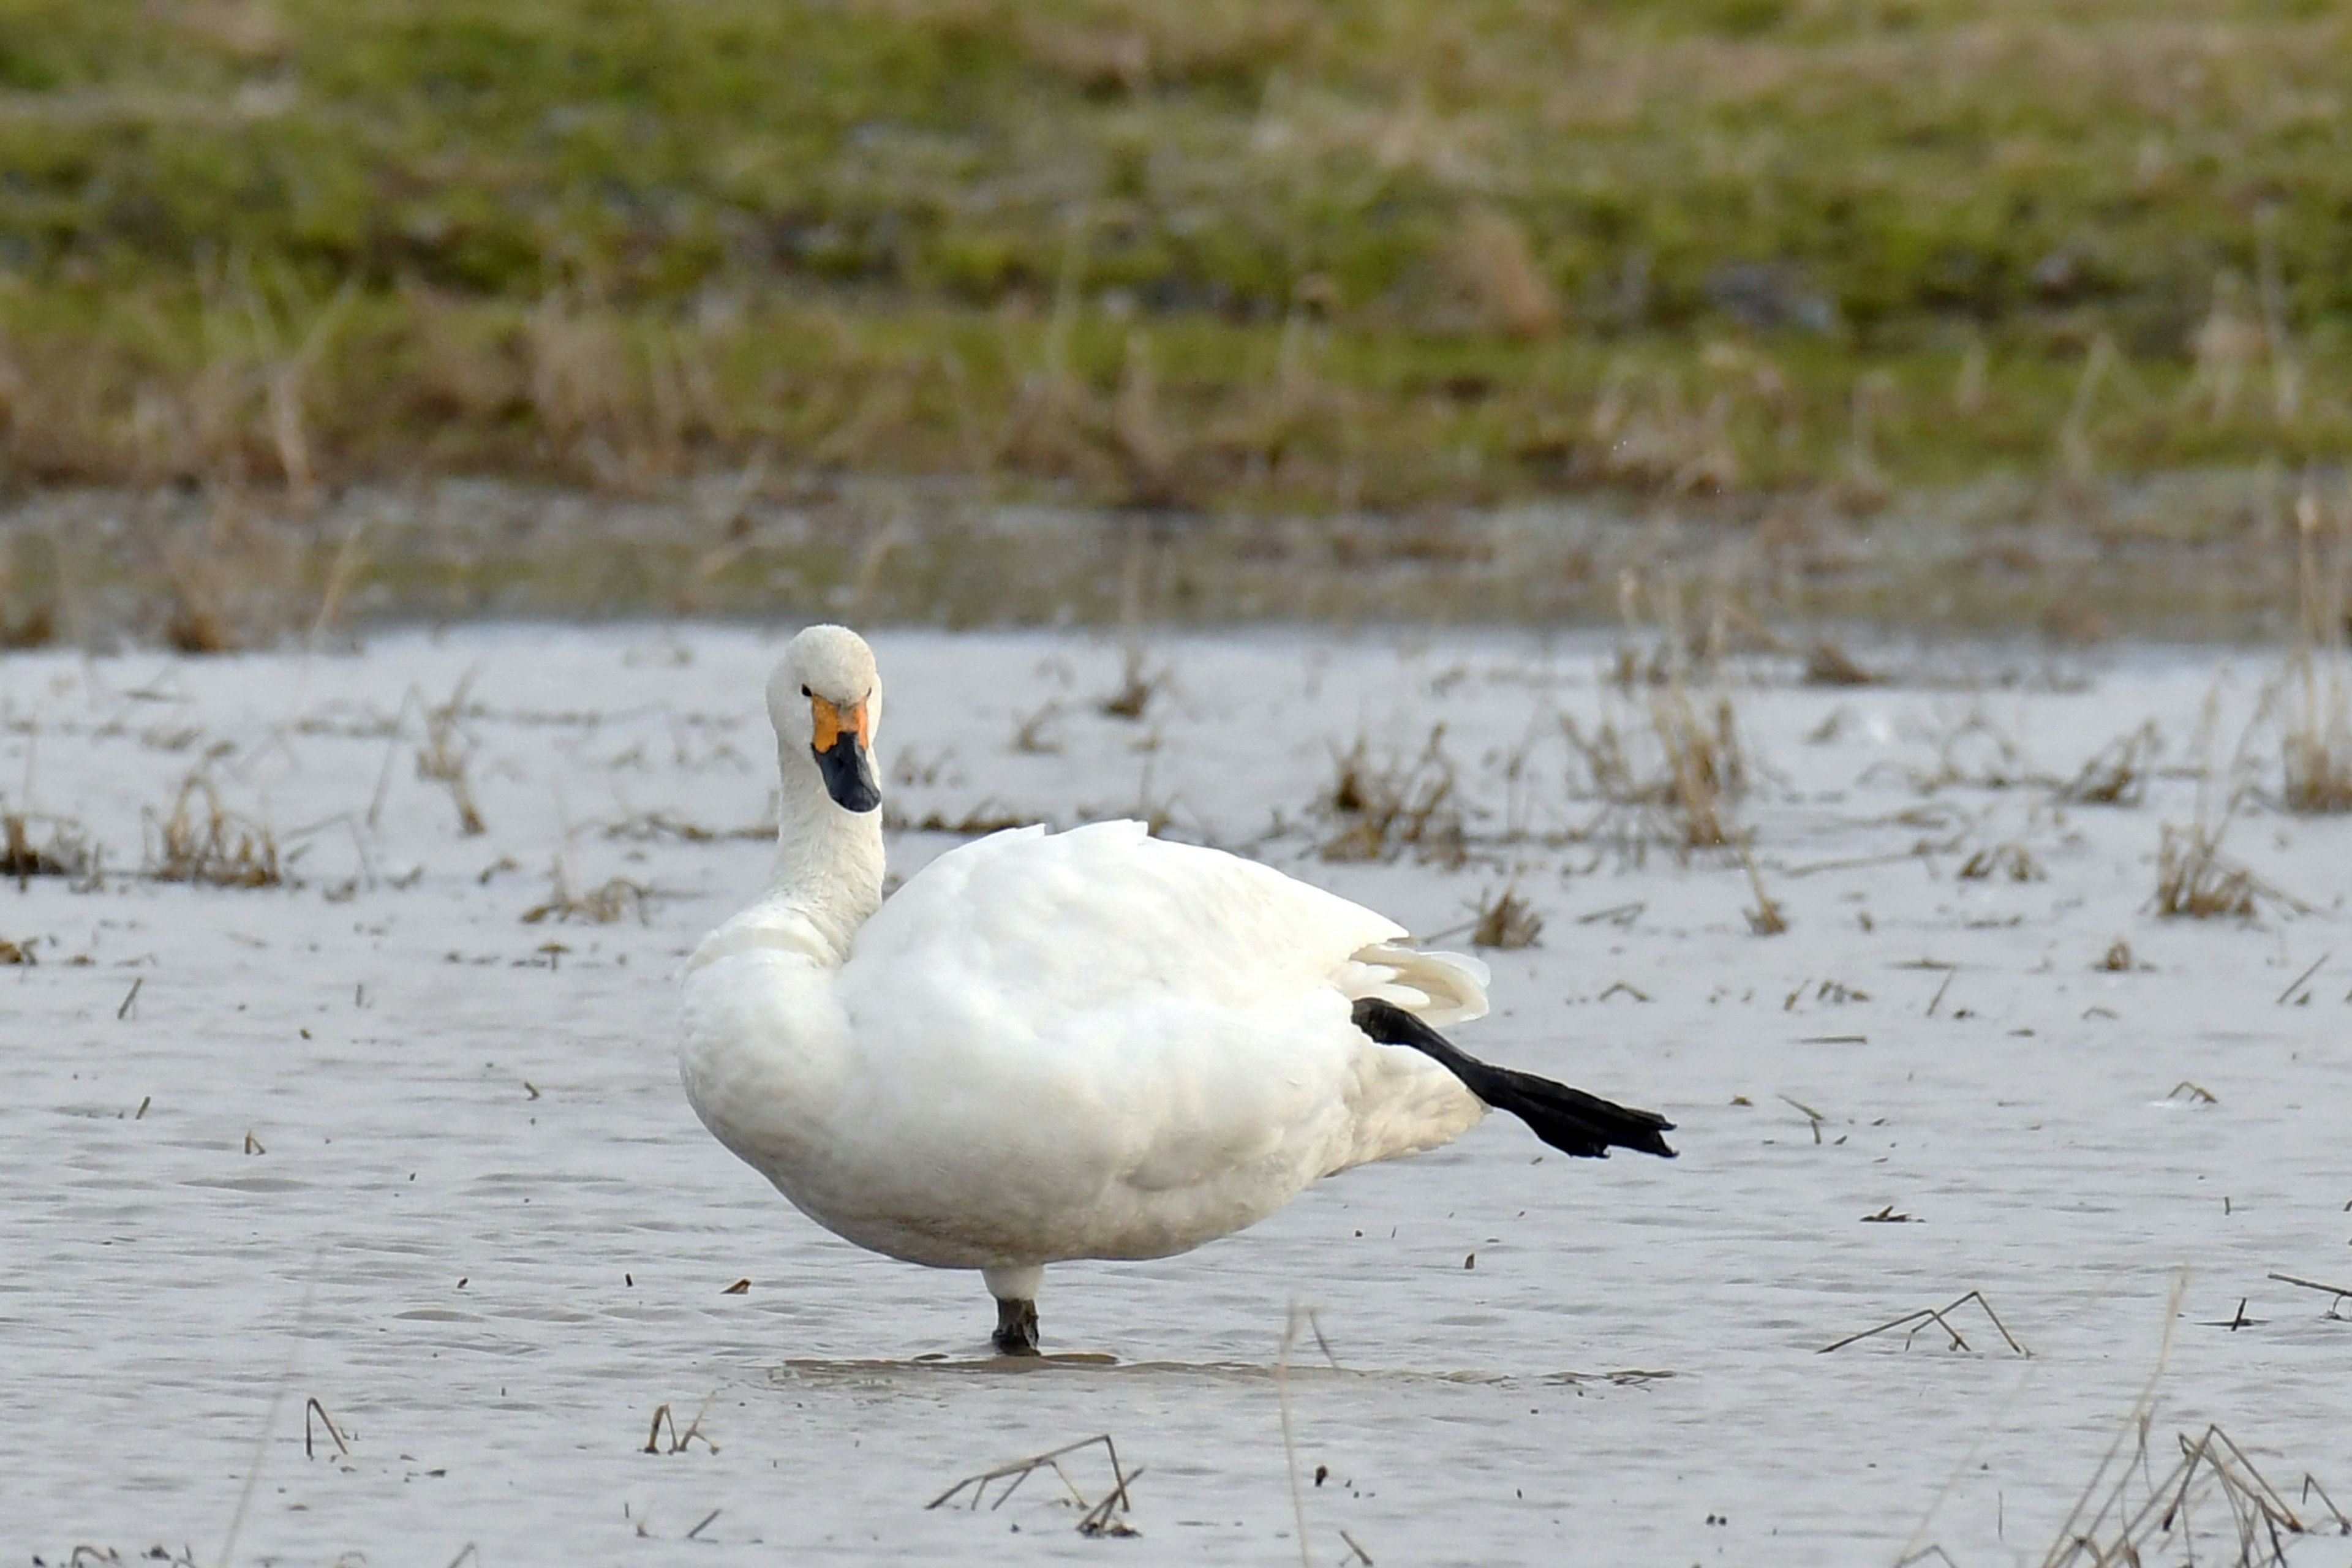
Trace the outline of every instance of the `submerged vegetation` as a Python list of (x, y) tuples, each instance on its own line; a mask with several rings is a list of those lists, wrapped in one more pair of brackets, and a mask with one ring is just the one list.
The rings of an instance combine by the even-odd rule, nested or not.
[(1297, 0), (699, 0), (695, 5), (408, 0), (362, 8), (323, 0), (15, 0), (0, 11), (0, 459), (15, 481), (278, 486), (298, 503), (354, 479), (486, 471), (641, 492), (695, 471), (944, 474), (1018, 493), (1143, 507), (1352, 511), (1602, 487), (1645, 495), (1822, 491), (1865, 510), (1899, 488), (2007, 472), (2060, 484), (2183, 467), (2326, 459), (2352, 439), (2351, 23), (2334, 6), (2284, 0), (1801, 0), (1314, 5)]

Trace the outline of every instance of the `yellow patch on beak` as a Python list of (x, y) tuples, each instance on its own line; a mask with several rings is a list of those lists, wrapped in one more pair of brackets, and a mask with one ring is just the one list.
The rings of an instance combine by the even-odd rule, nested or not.
[(862, 700), (845, 710), (821, 697), (811, 698), (814, 721), (813, 747), (819, 752), (831, 752), (844, 731), (853, 734), (860, 744), (870, 748), (871, 741), (867, 707)]

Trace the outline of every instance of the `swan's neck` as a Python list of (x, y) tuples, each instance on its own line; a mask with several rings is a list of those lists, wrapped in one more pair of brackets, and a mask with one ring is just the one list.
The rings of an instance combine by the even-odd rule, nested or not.
[(781, 790), (778, 841), (768, 903), (776, 910), (801, 917), (835, 965), (845, 959), (857, 929), (880, 907), (885, 862), (880, 810), (853, 814), (831, 801), (812, 757), (780, 747)]

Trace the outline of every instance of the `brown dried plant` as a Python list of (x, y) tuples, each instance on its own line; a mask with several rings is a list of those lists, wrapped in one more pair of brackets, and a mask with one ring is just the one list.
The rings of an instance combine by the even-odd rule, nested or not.
[(448, 785), (464, 836), (480, 836), (487, 829), (472, 795), (468, 774), (472, 746), (461, 739), (457, 727), (473, 679), (470, 671), (457, 685), (446, 703), (425, 709), (426, 740), (416, 754), (417, 777), (442, 782)]
[[(0, 878), (16, 879), (21, 885), (34, 877), (85, 878), (95, 864), (95, 853), (78, 823), (71, 820), (0, 808)], [(48, 827), (46, 843), (34, 843), (33, 826), (45, 821)]]
[(627, 879), (614, 878), (599, 886), (583, 890), (580, 889), (567, 854), (558, 854), (551, 868), (552, 890), (548, 900), (527, 910), (520, 918), (523, 923), (540, 923), (551, 919), (562, 922), (579, 920), (595, 923), (611, 923), (634, 911), (642, 924), (646, 922), (646, 901), (650, 889)]
[(2046, 875), (2044, 868), (2023, 844), (2012, 841), (1977, 849), (1964, 861), (1958, 874), (1961, 879), (1975, 880), (2002, 879), (2021, 883), (2042, 880)]
[(2209, 693), (2200, 728), (2198, 752), (2202, 759), (2192, 820), (2186, 828), (2169, 823), (2162, 825), (2158, 866), (2158, 885), (2153, 903), (2158, 913), (2168, 918), (2252, 918), (2263, 900), (2301, 911), (2308, 906), (2256, 878), (2251, 870), (2223, 856), (2221, 847), (2240, 805), (2256, 791), (2250, 778), (2250, 753), (2255, 736), (2267, 721), (2273, 691), (2266, 698), (2242, 735), (2228, 763), (2217, 770), (2211, 756), (2213, 732), (2218, 721), (2218, 693)]
[(2298, 616), (2295, 647), (2287, 667), (2288, 708), (2283, 718), (2283, 804), (2297, 814), (2352, 812), (2352, 677), (2347, 677), (2347, 577), (2352, 577), (2352, 510), (2339, 516), (2334, 550), (2324, 548), (2320, 536), (2323, 520), (2316, 498), (2307, 492), (2298, 500)]
[(2066, 804), (2137, 806), (2144, 802), (2153, 763), (2161, 749), (2161, 740), (2154, 721), (2149, 721), (2107, 744), (2091, 757), (2074, 777), (2056, 792), (2056, 799)]
[(1474, 906), (1475, 921), (1471, 930), (1471, 939), (1475, 946), (1508, 951), (1537, 946), (1544, 922), (1527, 898), (1518, 892), (1516, 877), (1497, 891), (1484, 893)]
[(272, 829), (226, 807), (211, 780), (199, 773), (184, 779), (168, 812), (142, 811), (142, 826), (146, 846), (145, 873), (154, 879), (228, 888), (280, 887), (286, 879)]
[(1646, 706), (1647, 733), (1631, 746), (1613, 719), (1604, 718), (1589, 735), (1571, 717), (1562, 717), (1562, 731), (1584, 769), (1581, 789), (1607, 803), (1611, 814), (1628, 810), (1638, 815), (1637, 837), (1683, 850), (1727, 847), (1737, 844), (1728, 808), (1751, 787), (1754, 766), (1739, 733), (1735, 709), (1728, 696), (1717, 696), (1710, 718), (1703, 718), (1686, 686), (1678, 678), (1650, 692)]
[(1335, 774), (1330, 789), (1318, 801), (1315, 810), (1334, 826), (1319, 848), (1325, 860), (1389, 860), (1411, 848), (1423, 861), (1458, 868), (1467, 858), (1467, 826), (1458, 800), (1456, 770), (1443, 746), (1444, 725), (1433, 726), (1420, 754), (1409, 762), (1398, 756), (1376, 763), (1368, 739), (1360, 735), (1347, 752), (1334, 754)]

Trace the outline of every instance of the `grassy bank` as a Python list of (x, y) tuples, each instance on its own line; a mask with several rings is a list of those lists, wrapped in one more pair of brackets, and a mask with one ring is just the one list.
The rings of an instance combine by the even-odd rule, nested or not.
[(2192, 0), (1661, 0), (1654, 5), (1170, 0), (696, 0), (690, 3), (6, 0), (0, 9), (0, 454), (17, 482), (283, 484), (300, 494), (364, 478), (485, 471), (635, 491), (716, 468), (957, 475), (1015, 494), (1147, 506), (1348, 511), (1609, 487), (1641, 494), (1825, 491), (1863, 510), (1901, 488), (2007, 476), (2074, 481), (2185, 468), (2330, 460), (2352, 437), (2352, 29), (2328, 5)]

